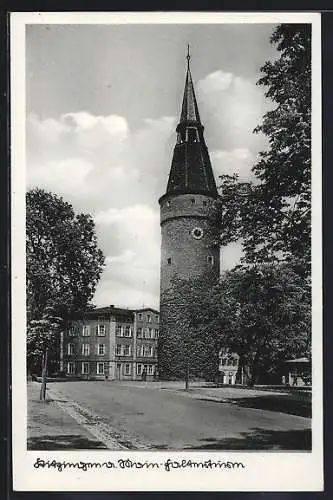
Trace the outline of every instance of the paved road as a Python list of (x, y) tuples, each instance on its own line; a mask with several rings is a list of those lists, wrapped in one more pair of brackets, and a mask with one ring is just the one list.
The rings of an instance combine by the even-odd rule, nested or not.
[(249, 449), (296, 450), (311, 448), (311, 420), (303, 417), (272, 411), (244, 407), (237, 403), (209, 401), (190, 397), (183, 391), (164, 390), (151, 384), (128, 384), (113, 382), (78, 382), (49, 383), (50, 395), (54, 391), (63, 397), (77, 403), (87, 410), (86, 416), (107, 428), (111, 437), (128, 448), (137, 449), (158, 449), (162, 450), (199, 449), (211, 450), (232, 449), (245, 450)]

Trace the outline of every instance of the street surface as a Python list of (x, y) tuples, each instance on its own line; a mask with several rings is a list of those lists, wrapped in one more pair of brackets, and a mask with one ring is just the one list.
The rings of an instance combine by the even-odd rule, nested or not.
[(62, 411), (68, 413), (87, 430), (92, 432), (108, 448), (114, 449), (179, 450), (186, 449), (227, 450), (311, 450), (311, 418), (283, 412), (277, 403), (267, 405), (275, 411), (264, 409), (267, 401), (279, 402), (282, 396), (277, 393), (233, 388), (197, 389), (193, 386), (189, 392), (183, 391), (183, 384), (102, 382), (86, 381), (48, 383), (48, 397), (61, 407)]

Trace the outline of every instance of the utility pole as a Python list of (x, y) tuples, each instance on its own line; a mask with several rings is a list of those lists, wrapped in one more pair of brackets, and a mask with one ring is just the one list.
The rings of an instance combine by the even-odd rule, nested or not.
[(42, 381), (40, 393), (40, 400), (43, 400), (43, 402), (46, 398), (46, 389), (47, 369), (48, 353), (48, 349), (46, 346), (45, 348), (42, 360)]
[(185, 386), (185, 390), (189, 390), (189, 363), (187, 363), (186, 368)]

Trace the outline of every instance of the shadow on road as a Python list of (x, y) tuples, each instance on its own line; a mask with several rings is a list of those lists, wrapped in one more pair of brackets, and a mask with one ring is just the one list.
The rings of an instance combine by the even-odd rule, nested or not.
[(254, 408), (285, 413), (304, 417), (311, 418), (312, 411), (311, 404), (311, 400), (303, 398), (297, 399), (288, 396), (284, 397), (272, 396), (255, 396), (257, 397), (240, 398), (232, 401), (233, 403), (239, 406), (249, 408)]
[(295, 451), (306, 450), (311, 450), (311, 429), (286, 431), (273, 431), (256, 428), (249, 433), (241, 432), (241, 437), (218, 439), (214, 437), (201, 439), (206, 443), (198, 446), (185, 447), (186, 450), (192, 449), (219, 450), (291, 450)]
[(79, 435), (42, 435), (44, 436), (34, 437), (28, 438), (27, 446), (28, 450), (50, 450), (73, 449), (106, 449), (105, 445), (99, 441), (91, 440), (83, 437)]

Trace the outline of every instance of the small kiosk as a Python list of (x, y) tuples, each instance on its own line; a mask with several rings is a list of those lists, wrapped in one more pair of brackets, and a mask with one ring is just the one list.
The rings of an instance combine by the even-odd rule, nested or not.
[(285, 372), (286, 374), (283, 378), (283, 384), (293, 387), (311, 386), (311, 363), (310, 359), (304, 357), (302, 358), (286, 360), (285, 363)]

